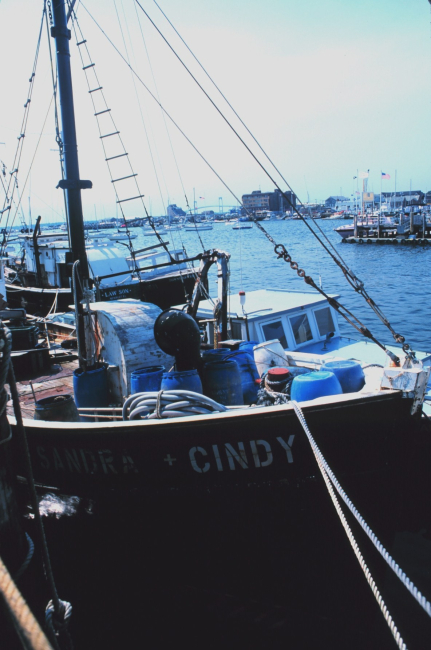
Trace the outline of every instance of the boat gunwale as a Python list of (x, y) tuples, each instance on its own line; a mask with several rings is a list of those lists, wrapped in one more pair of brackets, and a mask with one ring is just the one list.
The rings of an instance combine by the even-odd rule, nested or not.
[[(89, 435), (94, 434), (95, 430), (105, 431), (109, 429), (126, 428), (128, 429), (162, 427), (174, 428), (175, 424), (179, 425), (203, 423), (216, 419), (220, 420), (250, 417), (273, 417), (285, 412), (293, 411), (293, 406), (290, 402), (285, 404), (266, 406), (257, 406), (240, 408), (235, 407), (231, 410), (206, 414), (199, 414), (176, 418), (166, 418), (146, 420), (121, 420), (97, 422), (93, 421), (81, 422), (70, 422), (39, 420), (35, 420), (28, 418), (23, 418), (23, 424), (26, 429), (39, 429), (52, 430), (57, 436), (59, 426), (69, 434), (74, 429), (84, 433), (87, 428)], [(342, 394), (321, 397), (316, 399), (299, 403), (300, 407), (305, 413), (331, 409), (337, 404), (340, 408), (347, 408), (351, 403), (360, 402), (369, 403), (370, 400), (374, 402), (391, 399), (397, 396), (402, 400), (402, 391), (395, 389), (386, 389), (384, 390)], [(15, 416), (8, 415), (10, 426), (15, 427), (17, 423)], [(88, 414), (91, 412), (91, 408), (87, 408)]]

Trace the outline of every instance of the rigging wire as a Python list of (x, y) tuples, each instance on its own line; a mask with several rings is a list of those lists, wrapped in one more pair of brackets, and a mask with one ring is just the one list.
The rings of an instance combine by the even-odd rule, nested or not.
[[(18, 185), (17, 176), (21, 160), (26, 132), (27, 128), (36, 72), (39, 55), (44, 20), (46, 8), (44, 4), (37, 42), (35, 55), (31, 75), (29, 79), (29, 89), (27, 95), (27, 99), (24, 105), (24, 113), (21, 125), (20, 132), (10, 175), (9, 183), (6, 183), (5, 198), (1, 215), (2, 217), (4, 213), (9, 213), (13, 202), (13, 197), (15, 189), (18, 191)], [(19, 197), (18, 206), (12, 219), (12, 224), (9, 226), (10, 214), (6, 217), (5, 229), (9, 228), (9, 233), (13, 226), (21, 201), (21, 197)], [(10, 204), (9, 210), (8, 203)]]
[[(160, 196), (164, 208), (165, 210), (165, 205), (163, 195), (160, 184), (159, 175), (158, 175), (150, 139), (143, 113), (141, 104), (139, 100), (134, 76), (132, 73), (131, 76), (135, 94), (146, 139), (148, 148), (150, 155), (154, 172), (155, 174)], [(114, 5), (118, 23), (128, 63), (130, 64), (130, 58), (122, 24), (118, 12), (116, 0), (114, 0)], [(126, 17), (125, 21), (130, 43), (133, 51), (133, 46), (131, 42), (130, 34)], [(141, 31), (141, 36), (145, 44), (142, 32)], [(124, 8), (122, 2), (123, 13), (124, 15)]]
[[(343, 273), (346, 279), (355, 291), (360, 294), (385, 326), (389, 329), (396, 342), (403, 344), (403, 350), (409, 357), (414, 358), (414, 354), (409, 345), (405, 343), (405, 338), (395, 332), (381, 310), (365, 290), (364, 285), (347, 265), (339, 253), (313, 218), (313, 223), (317, 226), (327, 243), (323, 241), (296, 207), (291, 204), (291, 207), (319, 242)], [(171, 51), (207, 98), (221, 117), (246, 149), (258, 165), (275, 186), (290, 203), (277, 182), (256, 156), (227, 118), (209, 95), (195, 76), (177, 53), (140, 3), (139, 0), (134, 0)], [(293, 190), (255, 138), (252, 136), (254, 140), (277, 172), (292, 192)], [(260, 227), (259, 223), (251, 213), (254, 222)], [(249, 130), (240, 118), (241, 123), (251, 135)], [(228, 102), (235, 115), (239, 116)], [(186, 46), (193, 56), (197, 60), (191, 50)], [(369, 331), (365, 328), (367, 332), (366, 336), (370, 335)], [(211, 77), (204, 71), (212, 82)], [(205, 68), (198, 62), (201, 68)], [(314, 288), (318, 286), (313, 283)], [(223, 98), (227, 101), (222, 93)], [(155, 4), (160, 8), (154, 0)]]
[[(170, 146), (172, 155), (182, 189), (187, 209), (191, 211), (188, 198), (184, 185), (181, 173), (175, 153), (172, 142), (167, 122), (166, 121), (165, 113), (161, 111), (162, 118), (165, 125), (165, 129)], [(148, 50), (145, 39), (144, 39), (142, 27), (139, 15), (137, 10), (136, 3), (134, 3), (135, 12), (136, 14), (139, 27), (144, 44), (145, 49), (153, 81), (155, 88), (157, 98), (160, 100), (158, 89), (150, 59)], [(182, 241), (181, 235), (180, 240)]]
[[(107, 108), (107, 103), (93, 63), (88, 66), (84, 65), (83, 55), (79, 46), (79, 53), (83, 67), (86, 73), (86, 79), (92, 104), (95, 111), (96, 118), (98, 113), (95, 102), (93, 88), (92, 90), (87, 71), (89, 69), (93, 72), (95, 80), (97, 83), (97, 90), (100, 92), (105, 108), (102, 113), (108, 114), (114, 129), (113, 135), (117, 135), (122, 148), (123, 154), (127, 159), (131, 173), (129, 178), (133, 178), (138, 194), (135, 198), (140, 199), (145, 213), (145, 217), (166, 252), (170, 255), (169, 251), (156, 229), (154, 222), (147, 210), (137, 179), (131, 164), (129, 156), (126, 152), (125, 146), (111, 113), (110, 109)], [(129, 239), (129, 248), (135, 267), (135, 271), (139, 271), (135, 258), (135, 255), (122, 203), (130, 199), (120, 199), (116, 185), (116, 182), (123, 179), (114, 179), (111, 167), (108, 158), (103, 136), (101, 129), (99, 120), (97, 120), (99, 130), (99, 134), (107, 163), (110, 176), (114, 191)], [(92, 61), (86, 41), (84, 37), (75, 13), (68, 0), (67, 0), (72, 18), (72, 24), (76, 40), (78, 45), (84, 45), (89, 61)], [(77, 34), (78, 30), (81, 37), (79, 44)]]
[(16, 216), (21, 205), (22, 200), (22, 196), (25, 189), (31, 173), (36, 156), (42, 137), (44, 133), (46, 122), (48, 118), (53, 100), (52, 96), (48, 108), (42, 127), (31, 162), (24, 183), (22, 192), (19, 198), (13, 218), (9, 229), (10, 234), (15, 222)]
[[(293, 270), (309, 284), (328, 299), (333, 307), (360, 333), (378, 344), (390, 357), (394, 362), (399, 363), (399, 359), (374, 337), (368, 329), (349, 310), (325, 293), (314, 281), (310, 276), (306, 276), (305, 272), (292, 259), (283, 245), (278, 245), (255, 217), (246, 210), (247, 214), (251, 217), (261, 231), (273, 245), (277, 256), (288, 262)], [(388, 327), (397, 343), (402, 343), (403, 351), (412, 359), (416, 358), (402, 335), (397, 334), (379, 308), (366, 291), (363, 284), (347, 266), (342, 260), (338, 259), (339, 255), (335, 256), (313, 230), (310, 225), (295, 208), (298, 215), (337, 265), (342, 271), (346, 279), (356, 292), (360, 293), (382, 322)], [(134, 74), (153, 99), (157, 103), (181, 134), (234, 198), (241, 206), (242, 203), (233, 191), (180, 127), (155, 96), (137, 73), (130, 65), (113, 42), (102, 28), (83, 3), (81, 5), (118, 54)], [(220, 110), (179, 57), (140, 4), (138, 0), (134, 0), (145, 14), (163, 39), (217, 111), (265, 173), (280, 191), (279, 186)]]

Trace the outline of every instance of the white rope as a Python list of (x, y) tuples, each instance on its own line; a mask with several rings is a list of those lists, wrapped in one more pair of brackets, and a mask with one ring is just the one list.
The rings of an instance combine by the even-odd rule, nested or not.
[[(355, 517), (386, 561), (396, 574), (423, 607), (424, 606), (415, 594), (416, 593), (430, 606), (413, 584), (399, 568), (365, 522), (342, 489), (325, 460), (313, 438), (309, 430), (304, 416), (298, 404), (292, 400), (292, 405), (309, 441), (332, 501), (354, 552), (363, 571), (367, 581), (379, 606), (393, 636), (400, 650), (406, 650), (407, 647), (400, 634), (367, 566), (352, 532), (347, 522), (333, 489), (334, 486)], [(414, 594), (409, 587), (409, 583), (414, 589)]]
[(130, 396), (124, 403), (122, 413), (123, 420), (171, 418), (174, 417), (184, 417), (193, 415), (227, 411), (226, 407), (218, 403), (206, 396), (192, 391), (182, 390), (165, 390), (163, 391), (157, 391), (137, 393)]
[(298, 404), (294, 401), (291, 402), (308, 438), (316, 456), (320, 461), (335, 488), (356, 519), (376, 548), (390, 567), (415, 599), (428, 615), (431, 617), (431, 604), (401, 569), (381, 543), (342, 489), (315, 442), (310, 432), (306, 423), (305, 418)]

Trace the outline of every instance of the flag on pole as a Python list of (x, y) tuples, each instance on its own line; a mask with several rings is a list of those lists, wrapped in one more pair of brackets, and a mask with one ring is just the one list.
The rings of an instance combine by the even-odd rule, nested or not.
[(381, 173), (381, 178), (384, 179), (390, 179), (390, 175), (386, 173), (382, 172)]
[(358, 178), (363, 179), (367, 178), (369, 177), (369, 173), (367, 172), (362, 172), (362, 171), (358, 173)]

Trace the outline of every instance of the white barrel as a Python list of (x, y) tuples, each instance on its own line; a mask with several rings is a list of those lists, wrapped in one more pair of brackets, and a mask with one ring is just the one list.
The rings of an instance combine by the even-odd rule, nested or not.
[(258, 345), (253, 348), (255, 362), (260, 376), (271, 367), (288, 367), (288, 364), (285, 352), (278, 338), (273, 340), (267, 341)]

